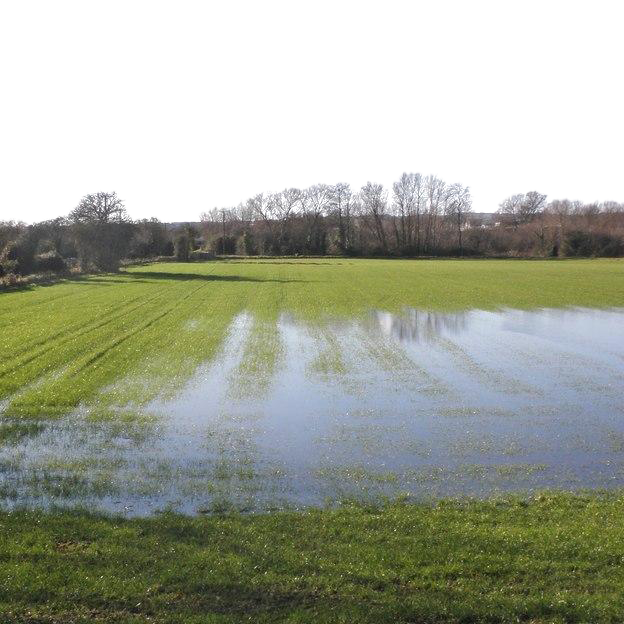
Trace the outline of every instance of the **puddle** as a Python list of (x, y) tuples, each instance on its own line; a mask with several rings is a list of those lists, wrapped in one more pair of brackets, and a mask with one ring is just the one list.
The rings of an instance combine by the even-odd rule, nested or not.
[(373, 502), (405, 496), (415, 499), (455, 496), (484, 496), (507, 491), (622, 487), (624, 478), (624, 310), (468, 311), (454, 314), (407, 310), (398, 314), (374, 310), (360, 319), (309, 324), (285, 315), (273, 326), (242, 313), (234, 320), (222, 350), (214, 360), (203, 365), (175, 397), (156, 401), (129, 417), (133, 406), (121, 406), (119, 419), (93, 423), (83, 409), (63, 419), (28, 426), (5, 420), (0, 427), (0, 499), (4, 507), (27, 506), (80, 505), (137, 516), (169, 508), (189, 513), (235, 510), (254, 511), (339, 503), (348, 499)]

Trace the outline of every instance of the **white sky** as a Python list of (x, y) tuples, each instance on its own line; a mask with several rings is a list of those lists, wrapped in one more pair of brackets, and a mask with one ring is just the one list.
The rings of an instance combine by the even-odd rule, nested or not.
[(328, 1), (56, 0), (0, 0), (0, 219), (40, 220), (68, 213), (85, 193), (116, 190), (134, 218), (156, 216), (162, 220), (195, 220), (208, 208), (233, 205), (258, 192), (342, 180), (357, 187), (369, 180), (390, 184), (404, 171), (417, 171), (470, 185), (476, 211), (493, 211), (507, 195), (537, 189), (552, 198), (624, 201), (624, 97), (622, 35), (624, 4), (621, 0)]

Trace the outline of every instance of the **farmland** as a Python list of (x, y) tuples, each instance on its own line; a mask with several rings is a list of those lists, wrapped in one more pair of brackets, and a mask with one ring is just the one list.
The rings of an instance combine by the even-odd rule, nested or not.
[[(0, 400), (10, 401), (5, 409), (8, 416), (49, 418), (67, 413), (82, 402), (104, 406), (117, 402), (146, 401), (167, 388), (174, 390), (199, 364), (214, 357), (234, 316), (248, 310), (258, 322), (254, 331), (266, 334), (264, 323), (273, 324), (281, 312), (288, 312), (304, 320), (319, 320), (328, 316), (347, 318), (371, 309), (398, 310), (406, 306), (419, 309), (442, 310), (579, 306), (598, 307), (621, 306), (624, 302), (624, 266), (620, 260), (566, 261), (438, 261), (418, 262), (395, 260), (376, 261), (344, 260), (297, 260), (240, 261), (194, 264), (160, 264), (137, 267), (117, 275), (89, 277), (52, 286), (2, 294), (0, 301), (1, 344)], [(127, 395), (101, 393), (114, 381), (138, 375), (148, 378), (148, 382), (127, 390)], [(257, 359), (251, 336), (245, 367), (254, 367)], [(275, 355), (268, 346), (262, 354), (268, 366)]]
[[(250, 615), (257, 621), (509, 621), (620, 621), (621, 561), (624, 551), (621, 490), (624, 486), (623, 338), (624, 264), (621, 260), (393, 260), (276, 258), (148, 265), (0, 293), (0, 483), (2, 548), (0, 610), (18, 621), (242, 621)], [(132, 583), (122, 591), (123, 570), (131, 570)]]

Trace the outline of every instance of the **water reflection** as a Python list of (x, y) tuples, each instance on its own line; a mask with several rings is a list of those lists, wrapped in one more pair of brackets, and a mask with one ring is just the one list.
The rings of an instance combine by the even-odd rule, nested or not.
[(466, 330), (469, 324), (470, 312), (445, 313), (408, 308), (398, 314), (385, 311), (375, 310), (370, 312), (368, 323), (369, 327), (376, 327), (384, 336), (395, 338), (402, 342), (410, 341), (414, 342), (429, 341), (438, 336), (449, 334), (457, 334)]
[(120, 406), (119, 417), (105, 422), (90, 422), (87, 409), (62, 420), (30, 426), (4, 421), (0, 450), (0, 499), (5, 507), (86, 504), (90, 507), (143, 515), (168, 506), (189, 513), (235, 509), (247, 511), (332, 503), (348, 498), (371, 500), (407, 494), (414, 498), (465, 495), (483, 496), (500, 491), (545, 488), (624, 487), (624, 310), (467, 311), (453, 314), (406, 309), (397, 314), (375, 310), (359, 319), (310, 323), (286, 315), (272, 328), (242, 313), (233, 323), (221, 354), (201, 368), (174, 399), (162, 399), (136, 410), (136, 418), (128, 418), (133, 406)]

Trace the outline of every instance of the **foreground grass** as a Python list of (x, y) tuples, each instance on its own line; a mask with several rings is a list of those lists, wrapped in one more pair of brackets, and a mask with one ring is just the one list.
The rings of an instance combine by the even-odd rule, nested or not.
[(620, 622), (624, 620), (624, 496), (615, 494), (605, 497), (552, 494), (526, 501), (516, 500), (462, 503), (445, 502), (434, 507), (399, 505), (378, 509), (355, 508), (253, 516), (191, 517), (168, 515), (146, 519), (116, 519), (75, 512), (18, 512), (0, 514), (0, 621), (7, 622), (315, 622)]
[[(406, 306), (432, 310), (455, 310), (472, 308), (585, 306), (596, 307), (624, 306), (624, 262), (616, 260), (516, 261), (486, 260), (356, 260), (352, 259), (280, 260), (238, 260), (184, 264), (157, 264), (132, 268), (117, 275), (93, 277), (0, 294), (0, 401), (10, 400), (4, 414), (17, 417), (52, 417), (70, 413), (77, 405), (96, 401), (104, 415), (108, 406), (146, 403), (158, 393), (174, 390), (203, 362), (211, 359), (220, 348), (233, 317), (246, 310), (258, 320), (247, 351), (250, 361), (242, 364), (244, 369), (254, 370), (255, 344), (263, 344), (274, 349), (263, 354), (263, 368), (270, 371), (280, 345), (265, 343), (266, 330), (282, 311), (314, 324), (327, 315), (351, 318), (373, 308), (395, 311)], [(115, 386), (121, 379), (135, 379), (137, 383)]]

